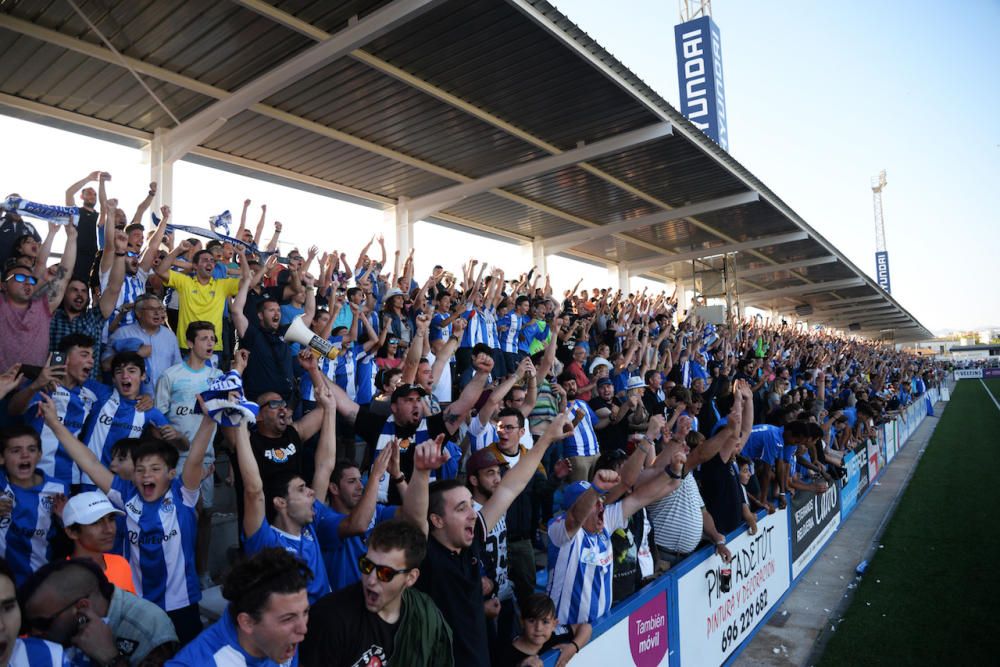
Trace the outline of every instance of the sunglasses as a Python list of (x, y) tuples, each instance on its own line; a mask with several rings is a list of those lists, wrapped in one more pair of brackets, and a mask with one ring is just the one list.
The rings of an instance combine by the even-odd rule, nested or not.
[(271, 399), (264, 404), (271, 409), (278, 409), (286, 407), (287, 405), (286, 401), (279, 399)]
[(37, 284), (38, 280), (34, 276), (26, 274), (13, 274), (8, 278), (13, 280), (18, 283), (27, 283), (33, 286)]
[(361, 556), (358, 561), (361, 572), (365, 575), (369, 574), (374, 570), (378, 580), (384, 583), (390, 582), (397, 575), (407, 573), (414, 568), (408, 568), (397, 570), (387, 566), (377, 564), (368, 559), (367, 556)]
[(132, 251), (128, 250), (130, 251), (126, 251), (126, 256), (129, 258), (135, 258), (139, 257), (139, 253)]

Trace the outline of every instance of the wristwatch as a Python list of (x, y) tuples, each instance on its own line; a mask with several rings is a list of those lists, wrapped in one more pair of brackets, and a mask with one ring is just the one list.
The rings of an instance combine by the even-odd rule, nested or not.
[(672, 468), (668, 465), (666, 469), (666, 473), (669, 477), (673, 479), (680, 480), (684, 479), (687, 475), (689, 471), (685, 471), (679, 475), (673, 472)]

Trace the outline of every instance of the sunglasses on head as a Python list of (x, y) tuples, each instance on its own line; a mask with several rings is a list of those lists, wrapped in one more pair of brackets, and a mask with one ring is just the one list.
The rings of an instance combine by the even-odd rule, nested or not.
[(27, 274), (18, 274), (10, 275), (9, 279), (13, 279), (16, 283), (27, 283), (30, 285), (35, 285), (39, 282), (34, 276)]
[(397, 575), (406, 573), (414, 568), (408, 568), (397, 570), (388, 566), (378, 565), (367, 558), (367, 556), (362, 556), (358, 559), (361, 572), (365, 575), (369, 574), (374, 570), (379, 581), (386, 583), (392, 580)]
[(281, 399), (273, 399), (265, 402), (266, 406), (272, 409), (278, 409), (286, 407), (287, 405), (286, 401)]

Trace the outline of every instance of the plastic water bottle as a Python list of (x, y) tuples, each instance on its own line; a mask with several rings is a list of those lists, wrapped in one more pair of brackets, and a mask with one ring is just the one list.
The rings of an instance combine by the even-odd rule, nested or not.
[(868, 560), (863, 560), (857, 565), (856, 570), (857, 575), (863, 575), (866, 570), (868, 566)]

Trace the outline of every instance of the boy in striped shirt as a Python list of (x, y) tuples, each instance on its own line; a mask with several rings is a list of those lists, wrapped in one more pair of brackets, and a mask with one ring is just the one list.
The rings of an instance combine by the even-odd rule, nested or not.
[(202, 629), (198, 605), (201, 595), (195, 563), (195, 545), (197, 529), (197, 504), (202, 476), (202, 462), (216, 424), (202, 407), (202, 422), (192, 442), (180, 477), (176, 478), (177, 449), (169, 443), (155, 439), (145, 439), (133, 452), (134, 471), (132, 480), (119, 478), (102, 464), (95, 453), (76, 438), (59, 422), (54, 403), (44, 395), (41, 406), (46, 425), (54, 432), (65, 450), (99, 489), (105, 492), (114, 506), (125, 511), (128, 535), (126, 548), (138, 595), (162, 607), (171, 618), (181, 644), (192, 640)]
[(577, 398), (577, 381), (571, 372), (565, 371), (558, 378), (558, 383), (566, 393), (566, 408), (572, 417), (574, 428), (573, 436), (564, 442), (563, 455), (569, 458), (572, 465), (571, 481), (579, 481), (586, 480), (600, 452), (596, 431), (607, 427), (610, 422), (610, 414), (600, 419), (585, 400)]
[[(137, 438), (142, 436), (147, 426), (151, 427), (154, 436), (172, 440), (177, 439), (177, 433), (160, 411), (154, 408), (144, 411), (140, 410), (138, 404), (141, 387), (146, 378), (145, 361), (137, 352), (123, 352), (113, 356), (111, 368), (114, 388), (110, 395), (92, 410), (82, 439), (106, 467), (110, 464), (112, 444), (124, 438)], [(83, 478), (82, 482), (89, 485), (89, 479)]]
[(30, 427), (17, 425), (4, 429), (0, 438), (0, 450), (3, 468), (0, 472), (0, 554), (10, 566), (17, 584), (21, 584), (33, 572), (49, 561), (51, 556), (51, 541), (56, 532), (52, 519), (52, 510), (58, 496), (68, 495), (68, 486), (54, 479), (38, 468), (42, 453), (39, 435)]

